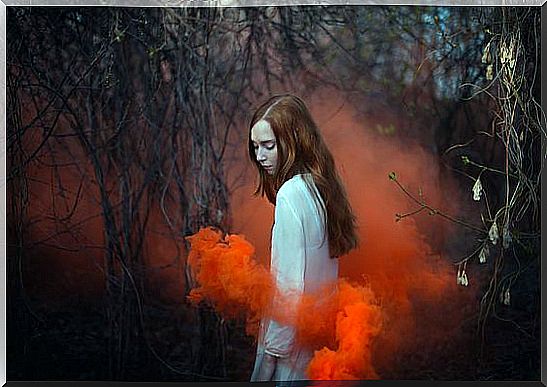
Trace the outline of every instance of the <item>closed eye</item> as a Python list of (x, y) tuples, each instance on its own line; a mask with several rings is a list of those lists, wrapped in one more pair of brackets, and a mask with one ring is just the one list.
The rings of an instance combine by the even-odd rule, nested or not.
[[(276, 142), (271, 140), (267, 141), (264, 141), (259, 144), (268, 150), (272, 150), (275, 148), (276, 144)], [(253, 143), (253, 147), (256, 152), (259, 148), (259, 145), (255, 143)]]

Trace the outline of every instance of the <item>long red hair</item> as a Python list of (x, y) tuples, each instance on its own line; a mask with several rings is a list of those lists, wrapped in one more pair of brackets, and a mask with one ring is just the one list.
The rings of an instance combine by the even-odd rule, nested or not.
[[(295, 175), (302, 173), (310, 173), (322, 200), (317, 200), (323, 208), (327, 228), (329, 247), (331, 257), (337, 257), (345, 254), (357, 246), (356, 219), (349, 203), (345, 189), (337, 172), (333, 156), (324, 142), (319, 130), (304, 102), (297, 96), (286, 94), (272, 97), (257, 108), (251, 120), (249, 128), (248, 150), (250, 158), (259, 172), (259, 181), (255, 194), (265, 195), (271, 203), (275, 204), (276, 194), (282, 184)], [(254, 125), (260, 120), (264, 120), (269, 123), (275, 135), (277, 143), (278, 162), (274, 176), (267, 174), (257, 161), (254, 147), (251, 138), (251, 131)]]

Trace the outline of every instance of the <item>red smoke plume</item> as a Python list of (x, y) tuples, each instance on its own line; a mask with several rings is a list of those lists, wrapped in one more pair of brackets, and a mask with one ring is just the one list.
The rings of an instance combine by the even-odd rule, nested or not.
[[(337, 349), (333, 350), (326, 348), (316, 351), (308, 369), (308, 374), (311, 379), (320, 380), (357, 380), (378, 378), (378, 376), (372, 364), (371, 353), (373, 339), (379, 334), (382, 327), (382, 314), (379, 307), (375, 301), (375, 297), (369, 287), (350, 285), (346, 280), (340, 280), (338, 288), (338, 310), (336, 316), (336, 326), (335, 331), (336, 335)], [(310, 310), (309, 315), (313, 315)]]
[[(198, 302), (204, 299), (210, 300), (218, 311), (230, 317), (235, 317), (243, 311), (250, 313), (249, 322), (257, 321), (258, 317), (263, 314), (272, 296), (273, 283), (268, 270), (254, 261), (254, 247), (241, 236), (235, 235), (229, 235), (223, 238), (221, 233), (211, 228), (207, 228), (188, 238), (191, 248), (188, 258), (188, 264), (192, 267), (198, 286), (191, 291), (189, 299), (194, 302)], [(248, 332), (256, 333), (252, 327), (248, 325)]]
[(369, 121), (367, 116), (345, 107), (336, 111), (342, 99), (325, 98), (316, 93), (316, 99), (311, 101), (311, 107), (338, 164), (359, 224), (360, 247), (340, 259), (341, 275), (360, 282), (365, 279), (381, 302), (386, 318), (384, 329), (375, 342), (372, 362), (380, 369), (393, 369), (393, 355), (408, 348), (415, 352), (417, 329), (427, 332), (431, 342), (446, 341), (446, 333), (456, 329), (463, 317), (461, 307), (462, 297), (457, 292), (455, 268), (445, 258), (451, 242), (449, 235), (455, 239), (458, 233), (455, 226), (438, 217), (428, 215), (427, 211), (397, 222), (395, 214), (413, 212), (417, 206), (387, 177), (393, 170), (402, 185), (418, 198), (420, 193), (429, 205), (452, 213), (459, 213), (458, 187), (440, 173), (438, 159), (415, 142), (404, 135), (398, 135), (398, 129), (405, 125), (403, 117), (377, 108), (375, 116), (383, 115), (384, 125), (393, 127), (393, 133), (387, 134), (378, 130), (375, 122)]
[[(307, 296), (299, 306), (296, 327), (298, 342), (310, 345), (327, 342), (333, 328), (332, 317), (336, 316), (335, 332), (336, 336), (336, 349), (323, 348), (315, 353), (308, 370), (311, 379), (322, 380), (352, 380), (377, 378), (371, 362), (372, 339), (379, 334), (382, 324), (382, 314), (369, 287), (351, 285), (346, 280), (339, 280), (337, 299), (325, 303), (320, 294), (316, 296)], [(188, 263), (192, 268), (199, 286), (190, 293), (189, 298), (196, 303), (204, 299), (211, 302), (219, 312), (232, 317), (245, 313), (250, 315), (249, 322), (255, 322), (260, 315), (265, 315), (274, 291), (274, 281), (267, 269), (253, 260), (254, 248), (240, 235), (229, 235), (223, 238), (221, 232), (207, 228), (188, 238), (191, 244)], [(267, 311), (273, 318), (282, 322), (287, 319), (282, 308)], [(291, 300), (286, 300), (283, 304), (288, 304)]]
[[(329, 91), (328, 95), (315, 92), (313, 99), (304, 97), (335, 158), (358, 221), (361, 245), (347, 256), (340, 259), (340, 275), (368, 288), (380, 306), (383, 316), (381, 329), (377, 332), (370, 327), (372, 348), (360, 371), (352, 374), (372, 376), (375, 369), (389, 373), (398, 367), (392, 363), (396, 353), (406, 350), (415, 351), (418, 340), (436, 343), (454, 339), (464, 312), (462, 305), (474, 295), (470, 288), (463, 298), (456, 285), (456, 271), (446, 258), (454, 240), (458, 239), (458, 229), (438, 217), (429, 215), (425, 212), (396, 222), (395, 213), (403, 214), (415, 210), (413, 203), (388, 177), (390, 172), (395, 171), (399, 181), (417, 197), (421, 194), (428, 204), (451, 213), (459, 213), (459, 188), (440, 172), (438, 159), (400, 132), (402, 127), (408, 126), (403, 115), (397, 115), (393, 109), (374, 109), (374, 118), (358, 112), (343, 102), (345, 96)], [(270, 230), (273, 219), (271, 206), (265, 200), (252, 198), (252, 190), (246, 187), (232, 194), (232, 207), (234, 219), (233, 231), (247, 235), (257, 245), (258, 261), (267, 262)], [(328, 351), (319, 352), (310, 367), (314, 377), (325, 378), (349, 377), (341, 367), (337, 366), (335, 353)], [(357, 331), (337, 332), (339, 348), (358, 335)], [(247, 181), (252, 181), (255, 172), (251, 168), (247, 173)], [(244, 139), (240, 154), (246, 155)], [(377, 126), (378, 116), (382, 118), (382, 126)], [(391, 132), (383, 131), (382, 127), (392, 128)], [(335, 365), (329, 370), (328, 361)], [(313, 326), (313, 320), (307, 326)]]

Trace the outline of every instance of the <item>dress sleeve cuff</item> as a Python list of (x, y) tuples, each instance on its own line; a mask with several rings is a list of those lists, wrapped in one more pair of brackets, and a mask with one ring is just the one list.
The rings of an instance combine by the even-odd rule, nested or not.
[(267, 349), (266, 349), (263, 351), (267, 354), (277, 358), (284, 358), (288, 356), (284, 356), (280, 354)]

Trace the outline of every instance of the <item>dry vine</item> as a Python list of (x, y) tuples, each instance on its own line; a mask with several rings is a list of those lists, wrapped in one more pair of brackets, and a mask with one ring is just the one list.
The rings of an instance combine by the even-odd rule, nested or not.
[[(471, 253), (454, 263), (458, 267), (457, 283), (466, 286), (469, 282), (466, 271), (468, 264), (474, 263), (485, 264), (492, 261), (490, 278), (482, 296), (478, 323), (480, 335), (484, 338), (488, 317), (500, 318), (496, 304), (511, 305), (511, 290), (523, 272), (531, 267), (539, 269), (540, 207), (540, 181), (541, 173), (547, 154), (541, 143), (546, 139), (546, 116), (538, 101), (539, 95), (539, 58), (540, 32), (539, 13), (524, 9), (500, 8), (499, 22), (485, 29), (485, 41), (482, 58), (485, 74), (485, 85), (465, 83), (460, 86), (471, 90), (468, 100), (485, 95), (492, 101), (494, 118), (491, 131), (477, 131), (476, 136), (485, 136), (496, 142), (496, 147), (503, 155), (501, 166), (490, 165), (473, 159), (466, 154), (461, 155), (461, 161), (472, 184), (470, 197), (485, 204), (481, 213), (482, 225), (475, 225), (464, 219), (456, 218), (430, 206), (421, 197), (417, 198), (404, 187), (393, 172), (389, 177), (408, 196), (418, 205), (418, 209), (407, 214), (396, 214), (397, 221), (429, 209), (429, 215), (437, 215), (476, 232), (476, 246)], [(465, 143), (450, 146), (445, 153), (465, 149), (472, 144), (471, 140)], [(512, 322), (520, 331), (529, 336), (530, 332), (515, 321), (504, 319)], [(509, 268), (506, 260), (512, 260), (513, 264)], [(496, 190), (504, 194), (498, 199)]]

